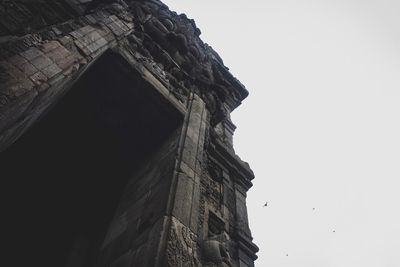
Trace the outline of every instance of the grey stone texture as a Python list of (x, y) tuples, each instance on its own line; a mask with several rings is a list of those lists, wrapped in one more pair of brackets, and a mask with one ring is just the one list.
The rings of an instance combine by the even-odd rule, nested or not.
[[(200, 39), (200, 31), (193, 20), (169, 10), (167, 6), (157, 0), (140, 1), (130, 0), (37, 0), (27, 1), (9, 0), (0, 2), (0, 153), (6, 154), (9, 148), (43, 117), (52, 112), (52, 108), (81, 80), (83, 76), (101, 60), (110, 62), (108, 67), (113, 69), (123, 65), (118, 71), (123, 75), (137, 80), (139, 84), (146, 84), (147, 103), (143, 103), (142, 114), (136, 114), (139, 120), (146, 120), (146, 109), (173, 110), (182, 117), (182, 122), (166, 140), (148, 157), (141, 159), (140, 165), (131, 175), (104, 236), (101, 247), (96, 253), (96, 266), (129, 267), (165, 266), (224, 267), (254, 266), (258, 249), (253, 242), (247, 219), (246, 192), (251, 188), (254, 175), (249, 166), (236, 155), (233, 148), (233, 137), (235, 126), (230, 119), (230, 114), (248, 94), (247, 90), (229, 71), (217, 53)], [(117, 83), (108, 89), (115, 90), (121, 86)], [(150, 143), (153, 136), (141, 137)], [(139, 105), (136, 100), (131, 105)]]

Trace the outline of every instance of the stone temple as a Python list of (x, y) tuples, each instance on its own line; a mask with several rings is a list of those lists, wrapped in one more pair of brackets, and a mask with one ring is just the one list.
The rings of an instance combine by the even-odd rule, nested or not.
[(252, 267), (256, 258), (257, 247), (253, 242), (247, 219), (246, 194), (252, 185), (253, 171), (234, 152), (232, 141), (235, 126), (230, 119), (230, 114), (248, 94), (247, 90), (230, 72), (216, 52), (200, 39), (200, 31), (193, 20), (171, 11), (159, 0), (2, 0), (0, 4), (0, 168), (2, 198), (3, 248), (2, 266), (101, 267), (148, 267), (152, 266), (189, 267)]

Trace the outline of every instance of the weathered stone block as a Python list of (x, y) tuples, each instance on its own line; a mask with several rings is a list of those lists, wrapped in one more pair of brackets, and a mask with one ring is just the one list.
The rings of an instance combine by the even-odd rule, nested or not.
[(51, 65), (43, 69), (42, 68), (42, 73), (49, 79), (60, 73), (62, 70), (55, 64), (51, 64)]
[(26, 59), (30, 61), (31, 61), (36, 58), (44, 55), (43, 52), (38, 49), (34, 47), (32, 47), (27, 50), (21, 53), (20, 55), (24, 57)]
[(51, 60), (57, 64), (60, 61), (69, 56), (71, 56), (71, 52), (69, 51), (64, 47), (60, 45), (61, 46), (58, 46), (53, 50), (45, 54), (51, 59)]
[(60, 47), (60, 43), (57, 41), (49, 41), (44, 43), (39, 46), (40, 50), (44, 52), (42, 53), (48, 53), (53, 50), (59, 47)]
[(42, 55), (30, 60), (31, 64), (35, 66), (37, 69), (42, 70), (47, 67), (54, 63), (47, 57), (48, 56)]
[(173, 212), (173, 216), (174, 216), (181, 221), (186, 225), (190, 225), (191, 212), (191, 208), (193, 199), (194, 181), (189, 177), (183, 174), (178, 174), (178, 180), (176, 188), (177, 188), (175, 196), (175, 202)]
[(181, 172), (185, 174), (189, 177), (193, 179), (194, 179), (195, 175), (195, 174), (194, 170), (187, 165), (184, 161), (181, 161), (180, 166), (180, 168)]
[(23, 57), (19, 55), (16, 55), (12, 56), (12, 57), (8, 59), (8, 62), (12, 64), (17, 67), (21, 67), (20, 66), (27, 63), (28, 61)]
[(56, 64), (62, 69), (65, 70), (69, 67), (74, 63), (76, 62), (74, 55), (70, 55), (68, 56), (67, 56), (58, 60), (56, 60)]
[(42, 73), (42, 72), (39, 71), (34, 74), (30, 76), (30, 78), (35, 85), (39, 85), (42, 84), (42, 83), (47, 81), (47, 76)]
[(30, 76), (38, 71), (38, 69), (29, 62), (27, 62), (23, 64), (18, 66), (18, 67), (25, 75)]

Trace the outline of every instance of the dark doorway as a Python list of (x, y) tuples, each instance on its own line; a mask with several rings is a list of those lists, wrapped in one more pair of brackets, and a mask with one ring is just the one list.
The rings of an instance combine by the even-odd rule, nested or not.
[(15, 143), (0, 155), (1, 185), (6, 206), (3, 217), (6, 221), (5, 234), (6, 253), (12, 262), (3, 262), (1, 266), (38, 266), (67, 267), (93, 266), (98, 252), (125, 186), (135, 169), (159, 147), (181, 124), (182, 116), (130, 67), (121, 57), (108, 51), (79, 80), (61, 100), (38, 122)]

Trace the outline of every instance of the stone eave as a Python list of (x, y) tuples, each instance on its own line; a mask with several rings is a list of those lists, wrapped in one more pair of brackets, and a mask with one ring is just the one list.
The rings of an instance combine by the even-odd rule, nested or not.
[(252, 240), (247, 237), (239, 232), (236, 232), (235, 236), (234, 238), (238, 241), (238, 245), (239, 249), (252, 259), (254, 262), (258, 257), (256, 254), (259, 250), (258, 246), (253, 243)]
[(214, 64), (216, 64), (226, 79), (230, 81), (232, 85), (229, 89), (233, 91), (233, 95), (234, 94), (239, 98), (235, 99), (232, 94), (228, 94), (226, 102), (229, 106), (231, 110), (232, 111), (238, 107), (241, 103), (249, 94), (249, 92), (243, 84), (230, 72), (228, 67), (227, 67), (213, 56)]

